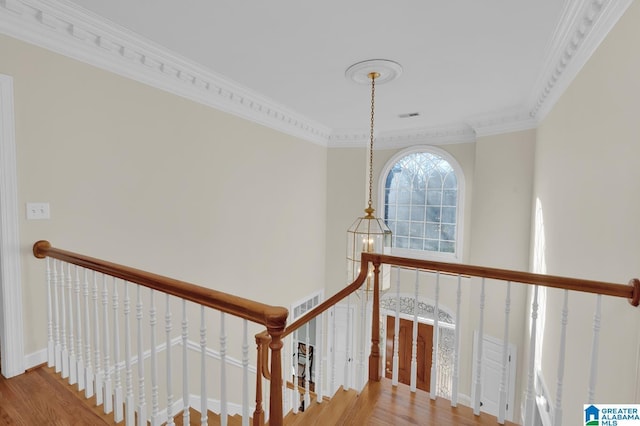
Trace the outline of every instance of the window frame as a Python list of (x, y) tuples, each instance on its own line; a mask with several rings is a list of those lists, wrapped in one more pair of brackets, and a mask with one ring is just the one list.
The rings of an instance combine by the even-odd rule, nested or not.
[(461, 262), (463, 254), (464, 216), (465, 184), (465, 177), (462, 168), (456, 159), (448, 152), (440, 148), (429, 145), (418, 145), (400, 150), (387, 160), (378, 179), (378, 211), (381, 212), (380, 217), (387, 223), (384, 216), (385, 208), (385, 186), (388, 175), (396, 163), (402, 158), (409, 155), (417, 153), (427, 153), (439, 156), (446, 160), (451, 166), (456, 176), (458, 183), (456, 223), (455, 253), (448, 253), (424, 250), (405, 248), (398, 248), (392, 245), (392, 254), (398, 256), (438, 261), (457, 262)]

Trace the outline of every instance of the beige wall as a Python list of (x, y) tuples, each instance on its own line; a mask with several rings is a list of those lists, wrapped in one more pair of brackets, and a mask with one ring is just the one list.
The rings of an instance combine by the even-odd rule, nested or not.
[(20, 221), (23, 267), (25, 315), (25, 350), (27, 354), (46, 347), (45, 263), (32, 257), (30, 248), (37, 239), (49, 239), (55, 246), (138, 267), (268, 303), (285, 305), (325, 286), (326, 149), (92, 67), (4, 36), (0, 38), (0, 73), (14, 77), (19, 204), (34, 201), (51, 203), (51, 221)]
[[(541, 124), (538, 133), (535, 172), (535, 196), (540, 202), (544, 226), (544, 245), (540, 251), (548, 273), (626, 283), (630, 278), (639, 276), (640, 238), (638, 215), (640, 208), (640, 170), (637, 160), (640, 156), (638, 113), (640, 109), (640, 56), (636, 43), (640, 38), (640, 2), (634, 2)], [(602, 403), (639, 403), (633, 378), (637, 373), (638, 338), (640, 330), (639, 310), (630, 307), (626, 301), (604, 299), (599, 351), (598, 385), (594, 401)], [(591, 327), (595, 303), (594, 297), (580, 297), (571, 298), (568, 333), (576, 343), (568, 347), (565, 381), (579, 383), (569, 392), (565, 392), (564, 424), (578, 424), (586, 398), (591, 344)], [(556, 369), (561, 300), (559, 292), (549, 292), (547, 297), (545, 351), (542, 365), (545, 382), (555, 396)]]
[[(521, 270), (528, 270), (532, 186), (535, 139), (536, 133), (532, 130), (502, 135), (479, 138), (475, 144), (454, 144), (438, 146), (454, 157), (463, 170), (466, 190), (463, 245), (463, 262)], [(355, 149), (329, 149), (328, 157), (327, 256), (327, 286), (329, 295), (345, 285), (346, 230), (357, 216), (361, 215), (366, 202), (366, 153), (364, 148)], [(463, 283), (461, 327), (463, 343), (460, 391), (470, 396), (472, 363), (471, 356), (473, 333), (477, 326), (479, 315), (477, 304), (479, 293), (478, 283)], [(487, 308), (485, 312), (485, 333), (503, 339), (504, 304), (505, 291), (503, 284), (495, 288), (488, 284), (487, 289)], [(516, 345), (519, 354), (523, 353), (523, 339), (525, 323), (523, 312), (526, 296), (525, 288), (512, 288), (512, 311), (510, 333), (510, 342)], [(400, 150), (381, 150), (374, 152), (374, 205), (378, 206), (378, 185), (381, 172), (387, 161)], [(440, 304), (455, 314), (456, 301), (455, 280), (443, 279)], [(434, 299), (435, 284), (425, 279), (420, 294), (426, 299)], [(409, 273), (401, 285), (403, 293), (413, 294), (414, 275)], [(522, 384), (518, 380), (517, 389)]]

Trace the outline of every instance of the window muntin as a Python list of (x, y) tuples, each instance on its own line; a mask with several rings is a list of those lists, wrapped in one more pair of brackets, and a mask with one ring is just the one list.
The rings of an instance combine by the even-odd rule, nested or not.
[(394, 252), (400, 253), (408, 251), (414, 254), (422, 253), (422, 257), (434, 255), (438, 257), (458, 258), (460, 252), (461, 206), (461, 199), (463, 182), (462, 173), (457, 163), (447, 154), (431, 147), (421, 147), (399, 153), (388, 163), (383, 176), (383, 209), (385, 222), (392, 232)]

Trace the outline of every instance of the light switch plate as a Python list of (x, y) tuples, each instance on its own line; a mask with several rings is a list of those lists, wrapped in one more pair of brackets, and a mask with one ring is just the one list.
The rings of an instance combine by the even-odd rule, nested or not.
[(26, 203), (26, 215), (28, 220), (37, 220), (50, 219), (50, 207), (49, 203)]

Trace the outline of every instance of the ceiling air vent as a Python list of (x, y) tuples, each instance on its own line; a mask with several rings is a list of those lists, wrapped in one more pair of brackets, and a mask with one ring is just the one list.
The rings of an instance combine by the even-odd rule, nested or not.
[(413, 113), (409, 113), (399, 114), (398, 117), (401, 118), (410, 118), (419, 116), (421, 114), (418, 112), (411, 112)]

